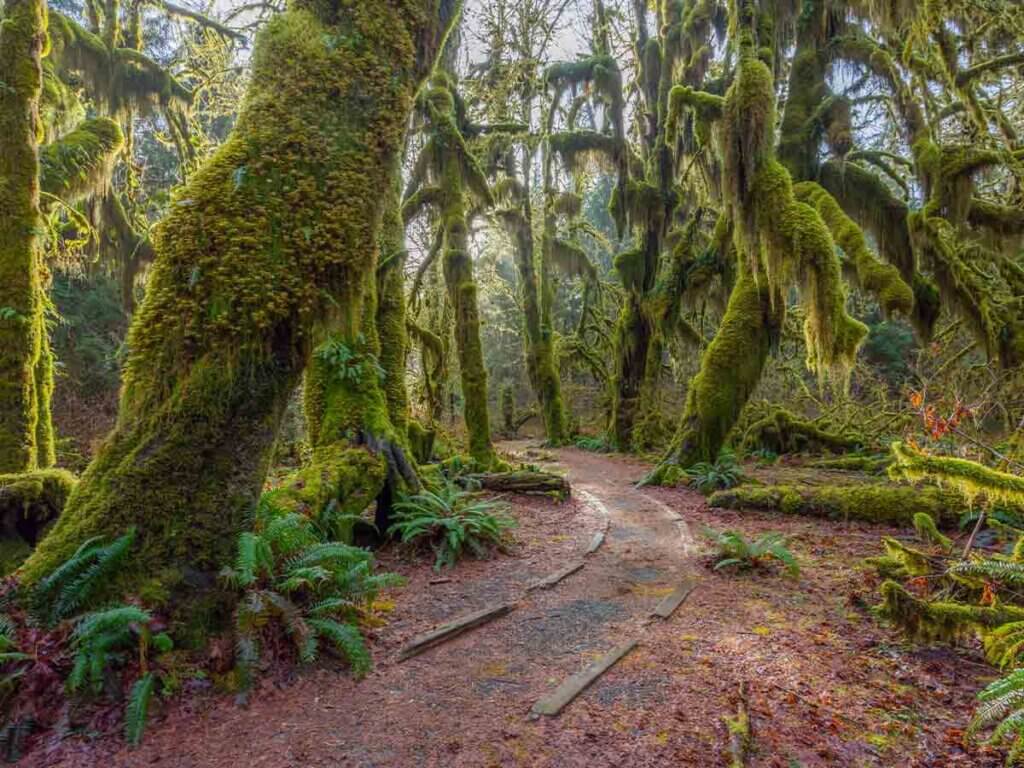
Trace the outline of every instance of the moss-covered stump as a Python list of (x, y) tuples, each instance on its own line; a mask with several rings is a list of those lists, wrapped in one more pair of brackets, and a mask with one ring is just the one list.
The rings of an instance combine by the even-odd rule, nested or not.
[(64, 470), (50, 469), (26, 473), (0, 475), (0, 539), (20, 538), (30, 545), (34, 545), (45, 527), (58, 518), (77, 482), (75, 476)]
[(430, 70), (458, 4), (433, 0), (297, 0), (260, 30), (254, 51), (250, 86), (233, 134), (176, 195), (153, 237), (155, 259), (145, 299), (131, 327), (118, 424), (82, 478), (58, 522), (18, 573), (25, 583), (39, 580), (92, 535), (116, 536), (132, 525), (137, 528), (135, 547), (122, 576), (123, 587), (133, 589), (159, 571), (191, 593), (201, 589), (187, 576), (197, 571), (206, 579), (233, 556), (236, 540), (260, 494), (282, 414), (310, 356), (325, 317), (339, 307), (357, 317), (368, 277), (375, 277), (381, 219), (416, 92)]
[(805, 452), (819, 453), (826, 451), (842, 453), (856, 450), (865, 441), (862, 437), (855, 435), (842, 435), (823, 429), (813, 422), (801, 418), (782, 408), (775, 408), (770, 413), (753, 423), (744, 433), (743, 448), (748, 451), (763, 448), (778, 454)]
[(737, 509), (751, 508), (842, 520), (855, 520), (875, 523), (912, 526), (915, 514), (927, 513), (941, 526), (954, 527), (967, 508), (960, 495), (930, 486), (919, 487), (874, 483), (853, 485), (798, 486), (794, 485), (742, 485), (732, 489), (717, 492), (710, 497), (709, 505), (716, 508)]

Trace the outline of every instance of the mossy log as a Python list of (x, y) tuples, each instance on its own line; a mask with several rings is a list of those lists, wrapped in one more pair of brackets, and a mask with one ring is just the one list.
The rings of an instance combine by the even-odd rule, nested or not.
[(954, 602), (928, 601), (915, 597), (896, 581), (883, 582), (881, 589), (883, 601), (878, 610), (881, 615), (897, 624), (915, 639), (926, 641), (966, 639), (984, 630), (990, 630), (1008, 623), (1024, 621), (1024, 608), (1012, 605), (977, 606)]
[(806, 451), (811, 452), (830, 451), (836, 453), (841, 453), (856, 450), (863, 442), (863, 438), (855, 435), (846, 436), (831, 432), (782, 408), (775, 408), (768, 414), (755, 422), (746, 430), (743, 440), (743, 448), (748, 451), (763, 447), (779, 455)]
[(483, 489), (496, 492), (529, 493), (554, 493), (564, 497), (570, 493), (570, 485), (567, 479), (563, 476), (551, 473), (527, 471), (475, 474), (470, 476), (472, 480), (478, 482)]
[(742, 485), (735, 488), (716, 492), (709, 499), (709, 505), (716, 508), (737, 509), (752, 508), (847, 521), (851, 520), (912, 527), (915, 514), (924, 513), (930, 515), (941, 527), (954, 527), (968, 507), (959, 495), (930, 486), (916, 487), (886, 484), (801, 486), (793, 485)]
[(360, 318), (367, 275), (374, 278), (383, 209), (416, 91), (429, 72), (458, 4), (439, 0), (297, 0), (260, 30), (253, 55), (251, 83), (233, 134), (175, 196), (154, 237), (155, 259), (145, 301), (132, 324), (117, 426), (83, 476), (59, 521), (18, 573), (24, 582), (32, 584), (69, 556), (87, 537), (119, 534), (132, 525), (138, 529), (133, 555), (121, 577), (129, 590), (155, 573), (177, 574), (183, 590), (192, 588), (187, 572), (213, 573), (232, 557), (236, 538), (261, 492), (280, 419), (330, 313), (341, 311)]

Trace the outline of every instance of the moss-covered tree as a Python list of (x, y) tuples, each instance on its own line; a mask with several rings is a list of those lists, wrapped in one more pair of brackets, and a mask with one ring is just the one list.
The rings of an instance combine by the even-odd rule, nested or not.
[(380, 228), (387, 196), (416, 90), (428, 74), (459, 4), (450, 0), (297, 1), (260, 31), (253, 58), (251, 84), (233, 135), (175, 196), (170, 211), (153, 236), (156, 256), (144, 303), (132, 322), (118, 424), (86, 472), (58, 523), (19, 572), (23, 581), (34, 582), (88, 538), (137, 527), (136, 549), (124, 576), (127, 585), (158, 578), (165, 586), (194, 590), (230, 556), (235, 537), (260, 492), (283, 409), (325, 331), (353, 328), (364, 315), (368, 286), (375, 278)]
[(469, 245), (469, 225), (472, 209), (490, 206), (493, 201), (488, 183), (467, 145), (458, 121), (454, 85), (446, 75), (438, 75), (421, 97), (426, 125), (426, 141), (419, 153), (403, 206), (404, 217), (408, 222), (425, 209), (434, 209), (437, 219), (439, 248), (448, 299), (454, 313), (454, 331), (458, 356), (465, 422), (471, 457), (481, 468), (488, 469), (498, 464), (492, 442), (488, 402), (487, 374), (482, 352), (477, 291)]

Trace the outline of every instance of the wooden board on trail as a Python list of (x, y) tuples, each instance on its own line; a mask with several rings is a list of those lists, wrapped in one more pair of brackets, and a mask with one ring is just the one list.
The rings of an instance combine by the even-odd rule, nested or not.
[(607, 519), (605, 522), (604, 528), (595, 534), (586, 552), (587, 555), (592, 554), (598, 550), (604, 541), (609, 527), (609, 522)]
[(468, 630), (484, 624), (491, 620), (507, 614), (516, 606), (511, 603), (489, 607), (453, 620), (415, 638), (399, 652), (399, 661), (404, 661), (436, 645), (453, 638)]
[(539, 589), (546, 589), (551, 588), (570, 575), (584, 567), (584, 561), (579, 561), (568, 566), (540, 580), (535, 582), (528, 587), (528, 591), (533, 591)]
[(696, 586), (696, 582), (684, 581), (675, 590), (660, 601), (650, 615), (665, 619), (669, 618), (674, 612), (686, 599)]
[(554, 716), (558, 714), (592, 683), (638, 645), (638, 640), (634, 639), (621, 644), (600, 659), (579, 672), (569, 677), (564, 681), (550, 694), (542, 698), (535, 703), (531, 711), (533, 715), (541, 715)]

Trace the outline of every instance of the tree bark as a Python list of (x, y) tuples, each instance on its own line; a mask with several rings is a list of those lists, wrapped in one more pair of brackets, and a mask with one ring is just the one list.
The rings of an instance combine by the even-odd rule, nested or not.
[(41, 130), (39, 103), (42, 86), (41, 58), (46, 32), (46, 5), (40, 0), (8, 0), (0, 27), (0, 141), (0, 473), (27, 472), (51, 464), (52, 446), (44, 445), (40, 456), (39, 437), (53, 434), (48, 421), (49, 407), (40, 415), (40, 401), (52, 387), (52, 369), (45, 365), (51, 359), (44, 344), (42, 265), (38, 234), (42, 227), (39, 199), (40, 190), (38, 140)]
[(60, 520), (18, 574), (33, 583), (72, 553), (87, 538), (137, 528), (136, 550), (121, 579), (127, 589), (156, 578), (169, 587), (195, 588), (190, 572), (213, 572), (232, 555), (236, 538), (261, 491), (280, 418), (324, 325), (338, 312), (358, 323), (368, 276), (374, 275), (382, 211), (416, 90), (429, 71), (458, 4), (436, 0), (333, 0), (325, 4), (300, 0), (262, 29), (254, 51), (251, 85), (233, 135), (177, 195), (154, 237), (155, 259), (146, 298), (132, 325), (118, 423), (81, 480)]

